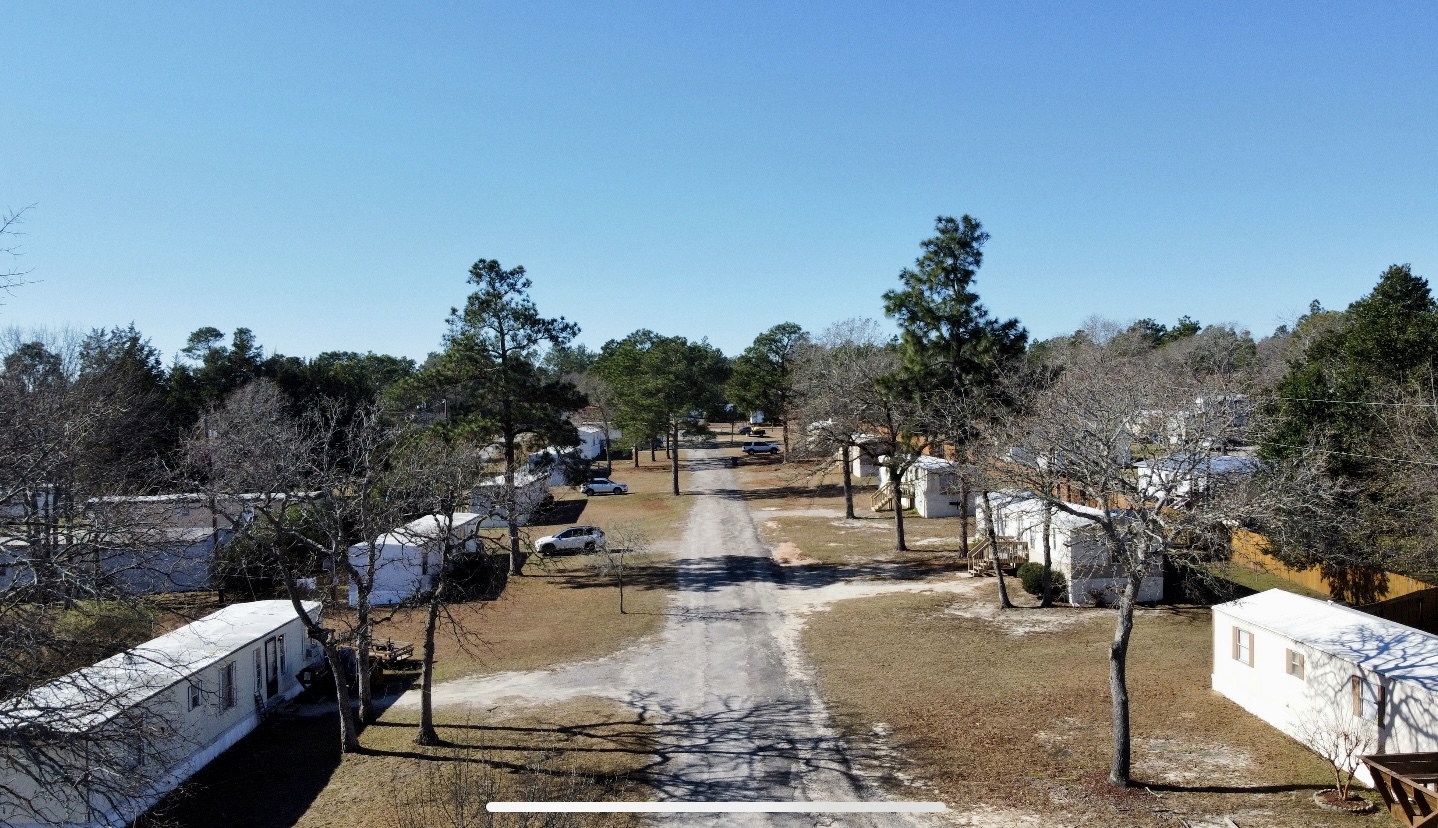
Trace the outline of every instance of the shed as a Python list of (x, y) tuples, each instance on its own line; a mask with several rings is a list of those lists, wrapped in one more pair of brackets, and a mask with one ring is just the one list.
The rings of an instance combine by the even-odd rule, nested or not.
[[(1338, 731), (1367, 737), (1370, 741), (1364, 753), (1410, 753), (1438, 751), (1438, 728), (1432, 711), (1438, 708), (1438, 637), (1349, 607), (1275, 589), (1213, 606), (1213, 689), (1293, 738), (1322, 753), (1322, 742)], [(1356, 776), (1369, 787), (1374, 783), (1366, 767), (1356, 767)]]
[[(1063, 574), (1068, 583), (1069, 601), (1076, 605), (1091, 606), (1113, 604), (1127, 584), (1127, 573), (1114, 560), (1101, 531), (1093, 521), (1078, 515), (1052, 508), (1050, 523), (1050, 555), (1052, 569)], [(1042, 562), (1044, 512), (1052, 507), (1028, 491), (1012, 489), (990, 493), (996, 533), (1000, 537), (1013, 539), (1026, 546), (1029, 561)], [(1161, 557), (1152, 561), (1141, 586), (1137, 600), (1142, 603), (1160, 601), (1163, 595), (1163, 573)], [(1096, 508), (1070, 503), (1069, 508), (1077, 512), (1098, 516), (1102, 513)], [(976, 519), (980, 534), (987, 533), (987, 521), (981, 509)]]
[[(10, 755), (0, 765), (0, 823), (11, 825), (121, 826), (128, 823), (257, 726), (264, 711), (301, 691), (296, 673), (323, 657), (318, 645), (307, 639), (305, 628), (290, 601), (272, 600), (234, 604), (132, 649), (41, 686), (22, 696), (0, 703), (0, 730), (48, 728), (61, 747), (62, 764), (75, 770), (74, 775), (50, 767), (43, 777), (66, 776), (73, 785), (57, 779), (40, 789), (20, 767), (23, 757)], [(126, 778), (130, 795), (118, 800), (105, 796), (96, 780), (108, 776)], [(318, 621), (322, 605), (305, 601), (303, 610)]]
[[(472, 552), (478, 546), (474, 538), (481, 525), (483, 516), (472, 512), (456, 512), (452, 516), (435, 514), (424, 516), (377, 538), (375, 542), (375, 575), (370, 597), (371, 605), (395, 605), (428, 590), (440, 565), (443, 551), (443, 533), (447, 527), (452, 540)], [(350, 547), (349, 554), (352, 565), (363, 573), (368, 564), (369, 544), (361, 543)], [(358, 587), (352, 583), (350, 587), (349, 602), (353, 607), (358, 604)]]

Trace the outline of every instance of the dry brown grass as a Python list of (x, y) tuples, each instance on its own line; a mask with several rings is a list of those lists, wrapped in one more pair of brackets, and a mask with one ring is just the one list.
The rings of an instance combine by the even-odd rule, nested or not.
[(419, 825), (501, 826), (522, 824), (534, 828), (626, 828), (637, 823), (628, 817), (588, 816), (570, 821), (520, 823), (518, 817), (486, 814), (482, 807), (486, 801), (520, 799), (592, 800), (645, 799), (648, 791), (632, 779), (653, 760), (651, 727), (613, 702), (585, 697), (544, 709), (443, 720), (438, 730), (448, 745), (428, 749), (414, 745), (414, 721), (388, 716), (361, 736), (364, 752), (340, 760), (334, 715), (273, 720), (204, 769), (146, 820), (149, 825), (279, 828), (296, 825), (317, 828), (408, 828)]
[[(601, 575), (594, 567), (597, 555), (553, 556), (525, 567), (528, 575), (510, 579), (497, 600), (453, 605), (449, 609), (450, 616), (436, 642), (436, 679), (442, 681), (473, 674), (513, 670), (529, 670), (604, 655), (662, 627), (664, 601), (673, 584), (674, 569), (667, 554), (634, 555), (626, 563), (625, 614), (618, 613), (618, 588), (613, 575)], [(423, 641), (424, 609), (402, 610), (376, 627), (376, 636), (417, 643)]]
[[(925, 779), (952, 809), (981, 804), (1037, 811), (1065, 824), (1179, 826), (1229, 814), (1240, 826), (1343, 826), (1380, 823), (1388, 817), (1361, 818), (1318, 811), (1310, 801), (1313, 791), (1330, 783), (1325, 765), (1295, 742), (1209, 689), (1211, 627), (1207, 609), (1141, 610), (1129, 657), (1137, 788), (1118, 793), (1106, 785), (1111, 732), (1106, 653), (1113, 617), (1108, 611), (1018, 609), (1010, 613), (1067, 612), (1072, 623), (1020, 635), (982, 612), (945, 612), (958, 606), (951, 596), (900, 594), (845, 602), (842, 608), (813, 616), (802, 640), (816, 665), (822, 689), (847, 733), (880, 752), (898, 750), (892, 773)], [(985, 602), (993, 586), (982, 587)]]

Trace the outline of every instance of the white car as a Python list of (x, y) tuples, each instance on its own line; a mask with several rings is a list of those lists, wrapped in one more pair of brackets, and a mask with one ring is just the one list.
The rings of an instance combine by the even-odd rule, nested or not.
[(590, 496), (601, 493), (606, 494), (624, 494), (628, 491), (627, 484), (612, 481), (606, 478), (600, 478), (589, 481), (581, 486), (581, 490), (585, 495)]
[(743, 443), (741, 450), (746, 454), (750, 455), (763, 453), (766, 454), (778, 454), (781, 448), (776, 444), (765, 441), (752, 441)]
[(535, 548), (542, 553), (550, 553), (562, 551), (592, 551), (605, 545), (605, 537), (603, 531), (594, 526), (575, 526), (550, 536), (538, 538), (535, 542)]

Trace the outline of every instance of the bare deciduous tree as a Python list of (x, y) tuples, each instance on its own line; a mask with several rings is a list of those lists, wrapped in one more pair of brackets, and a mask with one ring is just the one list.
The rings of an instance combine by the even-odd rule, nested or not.
[(1070, 343), (1057, 355), (1058, 375), (1044, 386), (1013, 387), (1024, 415), (1013, 419), (993, 445), (1000, 450), (994, 460), (1007, 486), (1025, 490), (1054, 510), (1091, 523), (1103, 538), (1115, 571), (1113, 593), (1102, 597), (1119, 608), (1108, 655), (1114, 739), (1109, 781), (1127, 786), (1131, 768), (1127, 660), (1135, 610), (1145, 583), (1160, 572), (1163, 555), (1191, 561), (1194, 572), (1227, 557), (1230, 527), (1258, 523), (1279, 540), (1326, 496), (1319, 480), (1296, 464), (1265, 467), (1252, 460), (1218, 459), (1225, 447), (1247, 444), (1252, 421), (1242, 406), (1244, 388), (1229, 374), (1177, 370), (1121, 335), (1100, 344), (1087, 338)]
[[(293, 417), (287, 412), (288, 399), (272, 381), (257, 380), (231, 394), (221, 407), (210, 412), (184, 446), (183, 469), (195, 489), (206, 492), (218, 508), (251, 513), (254, 519), (243, 522), (245, 534), (254, 542), (255, 564), (279, 577), (308, 635), (321, 646), (335, 683), (342, 752), (359, 750), (358, 732), (340, 651), (341, 642), (334, 630), (309, 614), (302, 604), (308, 594), (300, 582), (320, 571), (329, 560), (304, 541), (304, 507), (323, 498), (324, 490), (315, 488), (324, 482), (316, 472), (316, 459), (322, 456), (327, 433), (311, 419)], [(239, 513), (229, 515), (237, 523), (241, 523)]]
[(19, 245), (13, 240), (20, 235), (19, 226), (24, 220), (24, 215), (35, 205), (31, 205), (17, 211), (8, 210), (0, 214), (0, 256), (9, 260), (9, 264), (0, 268), (0, 292), (9, 293), (15, 288), (25, 284), (31, 270), (19, 268), (18, 261), (22, 254)]
[(169, 684), (184, 671), (167, 653), (127, 649), (150, 637), (150, 615), (135, 583), (166, 577), (167, 558), (136, 553), (136, 548), (160, 537), (154, 511), (134, 496), (135, 475), (114, 462), (121, 453), (104, 450), (129, 438), (123, 424), (137, 401), (129, 386), (110, 375), (81, 373), (77, 340), (48, 343), (32, 337), (6, 343), (0, 382), (0, 520), (0, 680), (0, 824), (89, 820), (90, 810), (127, 819), (161, 780), (179, 740), (161, 705), (141, 705), (157, 681)]
[(827, 474), (837, 464), (841, 474), (846, 519), (855, 519), (852, 472), (852, 462), (868, 452), (870, 461), (878, 461), (871, 453), (872, 440), (866, 437), (867, 430), (873, 430), (877, 415), (872, 409), (874, 394), (862, 390), (873, 386), (896, 367), (896, 359), (885, 351), (886, 342), (873, 319), (851, 319), (832, 325), (796, 354), (793, 375), (793, 415), (804, 432), (796, 451), (799, 455), (816, 462), (818, 473)]
[(1297, 735), (1299, 740), (1328, 764), (1335, 780), (1335, 788), (1341, 800), (1350, 800), (1350, 790), (1356, 772), (1361, 765), (1361, 756), (1372, 752), (1377, 744), (1377, 732), (1374, 724), (1343, 709), (1342, 705), (1328, 704), (1311, 709), (1296, 722)]

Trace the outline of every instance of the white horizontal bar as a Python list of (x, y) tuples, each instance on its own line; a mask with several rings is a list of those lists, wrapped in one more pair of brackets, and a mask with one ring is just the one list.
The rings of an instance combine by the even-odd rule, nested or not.
[(687, 802), (505, 802), (496, 801), (487, 803), (486, 808), (488, 812), (605, 813), (897, 813), (942, 812), (947, 809), (943, 802), (872, 802), (742, 801), (719, 802), (709, 801)]

